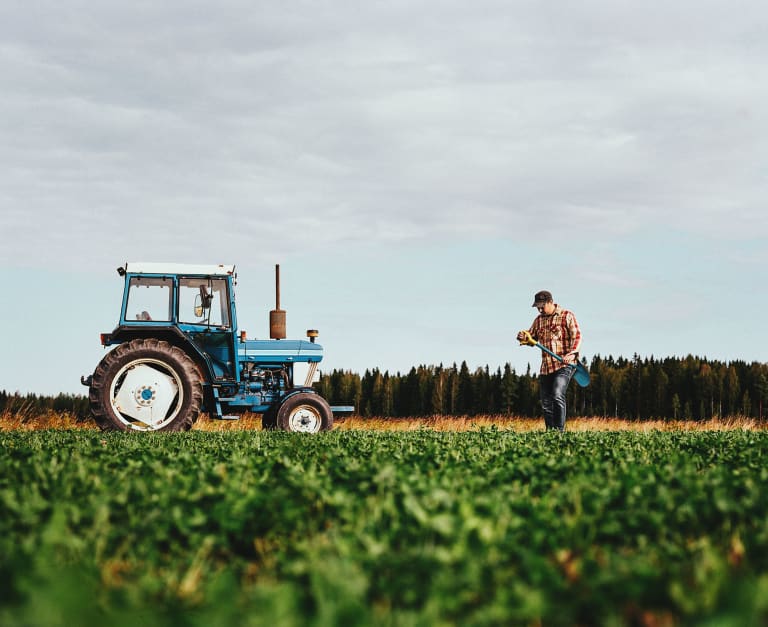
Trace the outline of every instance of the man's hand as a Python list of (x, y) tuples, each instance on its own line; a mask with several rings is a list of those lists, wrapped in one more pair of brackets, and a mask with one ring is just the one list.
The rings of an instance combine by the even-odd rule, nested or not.
[(577, 363), (578, 362), (577, 357), (575, 353), (571, 352), (564, 355), (562, 355), (563, 363), (573, 365)]
[(529, 331), (521, 330), (517, 335), (517, 339), (521, 345), (526, 345), (535, 346), (537, 342), (532, 336)]

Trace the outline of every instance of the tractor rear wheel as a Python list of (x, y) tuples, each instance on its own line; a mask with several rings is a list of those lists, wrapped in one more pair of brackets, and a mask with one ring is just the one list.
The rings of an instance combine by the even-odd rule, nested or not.
[(188, 431), (199, 416), (203, 398), (201, 375), (194, 361), (182, 350), (164, 341), (153, 339), (137, 339), (120, 345), (106, 355), (98, 365), (93, 375), (89, 392), (91, 411), (96, 422), (103, 430), (144, 431)]
[(333, 428), (333, 413), (324, 398), (317, 394), (313, 393), (302, 392), (288, 397), (280, 406), (276, 415), (276, 427), (285, 431), (315, 433)]

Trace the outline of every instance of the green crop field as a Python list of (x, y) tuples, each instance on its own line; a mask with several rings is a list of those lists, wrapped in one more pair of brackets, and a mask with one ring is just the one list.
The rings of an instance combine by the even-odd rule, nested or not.
[(0, 625), (381, 625), (764, 624), (768, 619), (768, 438), (766, 431), (520, 433), (486, 428), (463, 432), (336, 431), (315, 436), (267, 432), (198, 432), (142, 435), (66, 430), (0, 432)]

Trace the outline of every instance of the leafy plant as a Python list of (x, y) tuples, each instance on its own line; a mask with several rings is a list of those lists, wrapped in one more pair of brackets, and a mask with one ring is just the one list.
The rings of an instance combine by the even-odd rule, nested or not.
[(746, 624), (768, 620), (768, 498), (765, 494), (767, 434), (763, 431), (519, 433), (491, 427), (462, 432), (415, 431), (403, 432), (341, 430), (309, 437), (277, 432), (150, 434), (138, 438), (129, 434), (74, 431), (1, 432), (0, 446), (0, 624), (135, 624), (140, 621), (162, 625), (370, 624), (631, 623), (720, 620)]

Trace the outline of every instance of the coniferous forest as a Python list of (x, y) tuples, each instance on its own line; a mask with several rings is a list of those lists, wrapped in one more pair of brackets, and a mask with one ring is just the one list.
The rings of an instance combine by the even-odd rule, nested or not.
[[(762, 419), (768, 411), (768, 364), (736, 361), (725, 363), (697, 357), (654, 359), (635, 355), (632, 359), (595, 356), (590, 363), (583, 362), (590, 370), (591, 384), (583, 389), (572, 382), (568, 394), (568, 416), (593, 416), (640, 420), (655, 419), (704, 420), (716, 417), (742, 416)], [(471, 371), (464, 361), (460, 366), (415, 366), (406, 374), (367, 370), (362, 376), (352, 372), (335, 370), (322, 376), (315, 388), (333, 404), (353, 404), (361, 416), (403, 417), (410, 416), (507, 414), (530, 417), (540, 415), (536, 372), (529, 369), (522, 375), (507, 365), (492, 372), (487, 366)]]
[[(696, 357), (654, 359), (635, 355), (631, 359), (595, 356), (590, 363), (582, 362), (590, 369), (591, 385), (582, 389), (572, 381), (568, 394), (568, 416), (607, 417), (634, 420), (664, 419), (677, 420), (704, 420), (720, 417), (738, 416), (762, 419), (768, 414), (768, 363), (722, 362)], [(537, 372), (530, 368), (524, 373), (518, 373), (508, 364), (491, 372), (488, 366), (471, 370), (463, 361), (460, 366), (420, 366), (411, 368), (407, 374), (383, 372), (376, 368), (365, 371), (364, 375), (344, 370), (335, 370), (323, 374), (315, 387), (332, 405), (354, 405), (356, 414), (365, 417), (397, 417), (491, 415), (540, 416)], [(47, 396), (0, 391), (0, 413), (17, 413), (68, 412), (84, 420), (89, 414), (87, 396), (64, 394)]]

